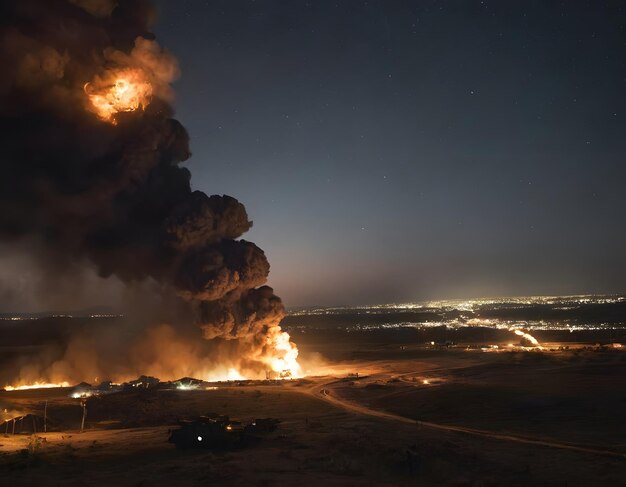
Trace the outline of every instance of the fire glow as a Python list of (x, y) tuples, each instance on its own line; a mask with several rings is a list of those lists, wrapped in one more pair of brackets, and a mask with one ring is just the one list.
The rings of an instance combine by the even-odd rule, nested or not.
[[(63, 386), (90, 381), (97, 376), (123, 383), (137, 376), (166, 381), (182, 377), (197, 377), (204, 381), (271, 380), (301, 377), (297, 348), (279, 325), (286, 312), (281, 300), (267, 284), (269, 263), (263, 249), (241, 238), (252, 226), (244, 205), (229, 195), (208, 195), (192, 188), (189, 170), (180, 165), (190, 157), (189, 135), (182, 124), (173, 118), (173, 81), (180, 75), (176, 59), (147, 34), (149, 21), (138, 23), (132, 8), (117, 8), (114, 21), (93, 20), (81, 13), (67, 23), (78, 27), (74, 36), (46, 36), (34, 24), (24, 52), (30, 52), (31, 46), (45, 45), (50, 52), (60, 53), (51, 72), (42, 58), (43, 78), (23, 86), (32, 102), (18, 115), (25, 120), (4, 136), (17, 137), (9, 146), (19, 148), (20, 180), (15, 182), (15, 188), (32, 188), (32, 181), (42, 182), (30, 191), (16, 191), (16, 210), (20, 221), (54, 222), (60, 228), (52, 235), (40, 225), (18, 225), (25, 236), (46, 236), (46, 255), (66, 255), (82, 265), (67, 270), (67, 279), (80, 278), (83, 263), (102, 277), (116, 279), (119, 285), (137, 287), (142, 303), (132, 307), (153, 314), (153, 303), (176, 303), (176, 311), (169, 313), (165, 323), (148, 318), (140, 326), (121, 316), (115, 330), (97, 327), (64, 337), (31, 362), (22, 376), (20, 359), (10, 366), (16, 370), (7, 390)], [(20, 86), (22, 66), (17, 59), (8, 71), (7, 86)], [(43, 119), (55, 121), (53, 137), (39, 121)], [(131, 380), (130, 387), (152, 387), (152, 381)], [(96, 26), (102, 35), (86, 38), (80, 34)], [(80, 123), (84, 118), (104, 123)], [(71, 244), (61, 235), (72, 235)], [(190, 324), (198, 325), (192, 334)], [(118, 343), (112, 347), (114, 333)], [(37, 141), (37, 150), (29, 149)], [(58, 13), (68, 15), (63, 7)]]
[(540, 345), (537, 339), (530, 334), (520, 329), (512, 328), (509, 330), (526, 340), (534, 346), (539, 347), (540, 347)]
[(109, 75), (106, 80), (96, 76), (95, 81), (84, 84), (84, 90), (88, 97), (91, 104), (91, 108), (99, 118), (116, 125), (115, 114), (122, 112), (130, 112), (147, 107), (150, 102), (153, 92), (152, 86), (141, 69), (124, 69)]
[(294, 343), (290, 341), (290, 336), (287, 332), (279, 331), (274, 337), (274, 339), (271, 344), (273, 348), (273, 352), (279, 356), (272, 358), (270, 364), (273, 371), (278, 373), (285, 377), (294, 378), (298, 378), (302, 376), (302, 371), (297, 359), (299, 352), (297, 347)]
[(25, 390), (40, 389), (57, 388), (61, 388), (70, 387), (69, 383), (65, 381), (57, 383), (36, 382), (32, 384), (27, 384), (15, 386), (8, 385), (4, 387), (5, 391), (16, 391)]

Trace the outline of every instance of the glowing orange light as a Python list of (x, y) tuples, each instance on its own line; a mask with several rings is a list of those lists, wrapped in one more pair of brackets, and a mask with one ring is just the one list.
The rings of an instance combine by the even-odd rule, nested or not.
[(4, 387), (5, 391), (31, 390), (32, 389), (55, 388), (68, 387), (71, 385), (67, 382), (55, 383), (36, 382), (32, 384), (27, 384), (15, 386), (8, 385)]
[(302, 377), (302, 370), (297, 360), (299, 353), (297, 346), (291, 341), (288, 333), (281, 331), (278, 326), (276, 332), (272, 334), (270, 343), (274, 356), (270, 358), (269, 363), (272, 371), (277, 373), (279, 378), (298, 378)]
[(85, 84), (84, 90), (88, 97), (91, 104), (91, 108), (100, 119), (116, 124), (115, 115), (121, 112), (130, 112), (145, 108), (150, 102), (153, 92), (152, 86), (143, 71), (139, 69), (127, 69), (109, 74), (107, 81), (97, 77), (91, 82)]
[(524, 330), (514, 328), (510, 328), (510, 331), (521, 337), (529, 342), (534, 346), (540, 347), (541, 348), (539, 343), (537, 339), (528, 333), (523, 331)]

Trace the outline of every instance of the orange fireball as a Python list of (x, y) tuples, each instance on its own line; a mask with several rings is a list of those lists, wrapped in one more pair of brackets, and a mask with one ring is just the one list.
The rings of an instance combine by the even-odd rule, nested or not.
[(84, 90), (88, 97), (91, 105), (91, 109), (102, 120), (115, 124), (115, 115), (120, 112), (130, 112), (140, 109), (144, 109), (150, 102), (153, 92), (152, 86), (141, 69), (126, 69), (108, 73), (104, 78), (98, 76), (91, 82), (85, 84)]

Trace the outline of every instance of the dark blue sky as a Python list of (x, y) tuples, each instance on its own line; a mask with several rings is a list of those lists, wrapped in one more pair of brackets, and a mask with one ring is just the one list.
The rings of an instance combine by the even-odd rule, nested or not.
[(230, 194), (243, 201), (256, 225), (246, 237), (264, 248), (272, 264), (270, 282), (288, 305), (363, 303), (493, 295), (626, 291), (624, 190), (626, 143), (626, 57), (625, 12), (620, 2), (484, 1), (248, 1), (230, 0), (206, 1), (159, 1), (160, 18), (155, 30), (160, 42), (178, 57), (183, 74), (175, 87), (177, 116), (191, 133), (193, 157), (189, 163), (195, 187), (208, 193)]

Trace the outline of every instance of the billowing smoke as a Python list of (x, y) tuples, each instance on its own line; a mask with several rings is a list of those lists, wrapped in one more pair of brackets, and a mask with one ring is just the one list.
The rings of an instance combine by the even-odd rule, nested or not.
[[(182, 313), (168, 325), (153, 322), (129, 341), (110, 330), (106, 341), (87, 332), (71, 339), (63, 360), (51, 364), (58, 369), (56, 375), (80, 380), (94, 375), (159, 372), (167, 375), (211, 369), (223, 363), (260, 376), (265, 370), (297, 369), (297, 350), (278, 324), (285, 314), (280, 299), (265, 285), (270, 268), (263, 250), (240, 238), (252, 225), (243, 205), (230, 196), (210, 196), (190, 188), (190, 172), (180, 164), (190, 157), (188, 133), (172, 116), (170, 83), (180, 74), (174, 57), (158, 45), (149, 28), (156, 15), (150, 3), (140, 0), (8, 0), (0, 3), (0, 130), (2, 145), (0, 160), (0, 238), (5, 245), (32, 245), (41, 261), (59, 273), (87, 265), (94, 266), (101, 277), (115, 277), (130, 287), (154, 282), (165, 300)], [(114, 342), (117, 358), (97, 356), (98, 342)], [(207, 348), (202, 338), (219, 345)], [(193, 320), (193, 328), (180, 323)]]

